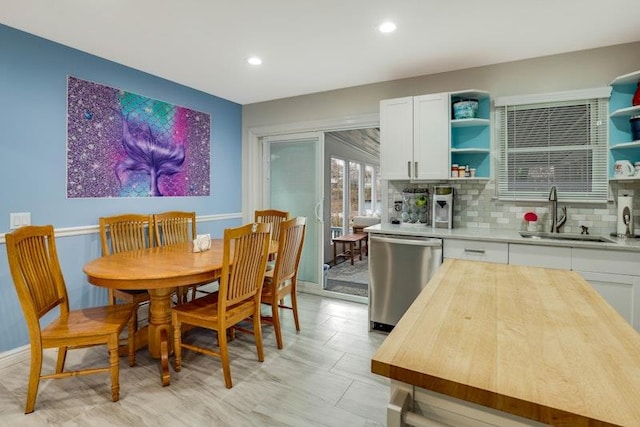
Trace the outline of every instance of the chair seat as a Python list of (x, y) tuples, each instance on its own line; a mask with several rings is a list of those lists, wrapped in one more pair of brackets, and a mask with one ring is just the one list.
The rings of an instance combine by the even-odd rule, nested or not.
[(97, 336), (103, 336), (113, 334), (118, 332), (124, 328), (129, 320), (136, 305), (132, 304), (120, 304), (116, 305), (89, 308), (78, 310), (70, 311), (67, 316), (61, 316), (53, 321), (42, 330), (42, 341), (74, 338), (81, 339), (85, 338), (90, 342), (94, 342)]
[(274, 295), (273, 288), (273, 281), (269, 278), (265, 277), (265, 279), (262, 290), (262, 299), (263, 301), (268, 298), (269, 299)]
[(274, 287), (273, 277), (271, 276), (265, 275), (265, 278), (262, 289), (262, 301), (267, 305), (273, 296), (279, 298), (291, 292), (291, 285), (290, 281), (285, 282), (280, 284), (278, 288), (277, 293), (283, 295), (276, 295)]
[[(219, 292), (217, 291), (202, 297), (197, 298), (187, 303), (178, 305), (172, 308), (183, 319), (189, 319), (189, 323), (196, 325), (197, 319), (207, 323), (217, 319), (218, 315), (218, 300)], [(253, 304), (249, 304), (245, 301), (231, 306), (227, 306), (226, 311), (226, 323), (231, 319), (246, 318), (253, 315), (255, 309)]]

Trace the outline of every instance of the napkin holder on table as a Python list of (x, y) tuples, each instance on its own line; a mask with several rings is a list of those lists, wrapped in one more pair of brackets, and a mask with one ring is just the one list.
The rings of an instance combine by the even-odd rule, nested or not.
[(195, 239), (193, 241), (193, 252), (200, 252), (205, 251), (210, 249), (211, 245), (211, 239), (210, 234), (203, 234), (201, 235), (197, 235)]

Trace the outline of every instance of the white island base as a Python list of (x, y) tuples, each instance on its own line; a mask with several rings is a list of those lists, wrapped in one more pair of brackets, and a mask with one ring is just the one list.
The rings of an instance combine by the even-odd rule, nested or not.
[(387, 427), (403, 427), (407, 426), (424, 427), (487, 427), (491, 426), (500, 427), (549, 426), (539, 422), (462, 400), (393, 380), (391, 380), (391, 395), (387, 410)]

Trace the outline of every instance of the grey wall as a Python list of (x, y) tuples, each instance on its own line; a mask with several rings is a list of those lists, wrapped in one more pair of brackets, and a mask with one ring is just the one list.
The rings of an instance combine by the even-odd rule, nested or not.
[(627, 44), (475, 68), (355, 87), (284, 99), (247, 105), (243, 106), (243, 129), (259, 126), (339, 118), (379, 112), (379, 101), (384, 99), (447, 91), (478, 89), (489, 91), (492, 97), (511, 95), (541, 93), (607, 86), (614, 77), (640, 69), (640, 42)]
[[(607, 86), (614, 78), (640, 69), (640, 42), (475, 68), (374, 84), (248, 105), (243, 106), (243, 128), (320, 120), (329, 120), (362, 115), (379, 113), (379, 101), (384, 99), (447, 91), (477, 89), (490, 91), (491, 97), (564, 91)], [(547, 215), (546, 206), (512, 203), (494, 203), (494, 180), (469, 183), (455, 182), (456, 192), (454, 225), (488, 228), (501, 228), (518, 229), (523, 226), (522, 215), (529, 210), (537, 210), (541, 217)], [(611, 202), (607, 205), (591, 206), (585, 205), (569, 206), (569, 219), (564, 230), (575, 231), (583, 224), (593, 227), (595, 232), (606, 232), (615, 231), (615, 203)], [(636, 217), (640, 212), (640, 183), (612, 183), (612, 194), (616, 196), (619, 189), (635, 190)], [(392, 203), (404, 187), (409, 186), (409, 182), (391, 182), (388, 187), (388, 202)]]

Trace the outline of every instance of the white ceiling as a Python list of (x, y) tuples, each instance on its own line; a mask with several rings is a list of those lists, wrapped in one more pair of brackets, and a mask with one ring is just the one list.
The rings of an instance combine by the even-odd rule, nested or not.
[[(0, 22), (7, 25), (241, 104), (246, 104), (360, 85), (630, 42), (640, 40), (638, 0), (315, 0), (0, 0)], [(399, 28), (394, 34), (380, 34), (376, 28), (383, 20), (394, 20)], [(249, 66), (245, 60), (253, 54), (263, 58), (263, 66)]]

